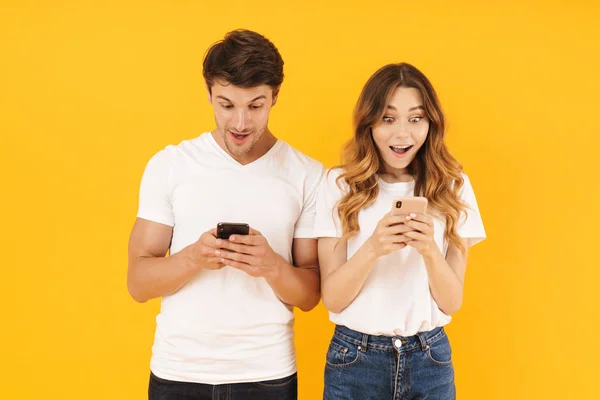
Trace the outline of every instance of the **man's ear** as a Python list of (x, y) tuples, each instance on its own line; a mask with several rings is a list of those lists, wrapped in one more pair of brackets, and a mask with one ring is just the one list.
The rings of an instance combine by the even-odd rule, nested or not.
[(211, 105), (212, 105), (212, 93), (211, 89), (208, 85), (207, 83), (206, 86), (208, 96), (208, 100)]
[(273, 99), (272, 106), (274, 106), (276, 104), (280, 90), (280, 87), (282, 86), (279, 86), (273, 89)]

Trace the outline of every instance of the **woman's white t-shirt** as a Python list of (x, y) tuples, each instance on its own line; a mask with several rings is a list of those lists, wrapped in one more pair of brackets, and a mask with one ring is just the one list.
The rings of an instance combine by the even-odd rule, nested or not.
[[(443, 313), (438, 307), (430, 292), (427, 270), (423, 258), (417, 250), (411, 247), (406, 248), (378, 258), (359, 293), (352, 303), (339, 313), (330, 312), (330, 318), (332, 322), (366, 334), (393, 336), (410, 336), (420, 332), (429, 331), (450, 322), (451, 317)], [(372, 234), (381, 218), (391, 210), (394, 197), (414, 196), (414, 181), (410, 182), (389, 183), (379, 178), (379, 194), (375, 202), (359, 212), (358, 219), (360, 232), (347, 241), (347, 259), (351, 258), (354, 254)], [(335, 205), (347, 189), (343, 180), (341, 189), (336, 182), (336, 178), (342, 173), (341, 169), (335, 169), (330, 171), (322, 183), (317, 199), (317, 207), (315, 223), (315, 237), (342, 237), (342, 230)], [(467, 239), (467, 246), (470, 247), (484, 239), (486, 235), (473, 189), (467, 176), (463, 173), (464, 183), (460, 191), (460, 199), (467, 204), (468, 208), (459, 221), (457, 232), (460, 237)], [(442, 253), (446, 255), (447, 243), (444, 238), (445, 222), (434, 217), (434, 238)]]

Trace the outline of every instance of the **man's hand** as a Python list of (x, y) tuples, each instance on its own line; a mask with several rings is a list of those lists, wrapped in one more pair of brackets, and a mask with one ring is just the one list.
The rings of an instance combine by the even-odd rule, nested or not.
[(219, 247), (217, 244), (216, 229), (213, 229), (202, 234), (196, 242), (186, 247), (176, 254), (177, 257), (184, 257), (190, 261), (196, 268), (201, 269), (216, 270), (224, 267), (220, 257), (215, 253), (219, 251)]
[(286, 262), (270, 246), (266, 238), (258, 230), (250, 229), (249, 235), (232, 235), (228, 240), (216, 239), (216, 246), (222, 248), (216, 251), (215, 255), (220, 258), (221, 263), (241, 270), (255, 277), (275, 278), (279, 275), (282, 266)]

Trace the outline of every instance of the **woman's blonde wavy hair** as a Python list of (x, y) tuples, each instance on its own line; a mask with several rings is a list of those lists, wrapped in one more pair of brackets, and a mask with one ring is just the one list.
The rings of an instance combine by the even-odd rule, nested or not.
[(423, 73), (408, 63), (387, 64), (372, 75), (362, 90), (354, 112), (354, 135), (344, 147), (341, 166), (343, 172), (337, 179), (337, 185), (341, 187), (344, 180), (348, 190), (337, 204), (337, 210), (344, 233), (339, 243), (345, 242), (359, 232), (358, 216), (359, 211), (373, 203), (379, 194), (378, 172), (382, 170), (384, 162), (374, 141), (371, 128), (382, 118), (395, 91), (399, 87), (414, 88), (418, 90), (422, 97), (426, 115), (430, 122), (427, 138), (408, 167), (408, 171), (415, 179), (414, 194), (426, 197), (430, 207), (446, 218), (445, 237), (449, 244), (454, 245), (464, 254), (465, 249), (457, 232), (457, 225), (465, 206), (460, 200), (459, 192), (463, 184), (462, 166), (450, 153), (444, 142), (445, 130), (445, 119), (436, 93), (430, 82)]

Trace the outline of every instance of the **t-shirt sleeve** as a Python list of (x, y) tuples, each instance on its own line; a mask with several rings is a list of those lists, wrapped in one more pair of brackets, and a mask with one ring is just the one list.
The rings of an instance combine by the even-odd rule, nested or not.
[(300, 216), (295, 225), (294, 234), (293, 238), (314, 238), (313, 232), (316, 210), (316, 199), (318, 191), (323, 175), (324, 169), (322, 164), (315, 161), (311, 167), (305, 185), (306, 190), (304, 191), (303, 200), (303, 205)]
[(457, 233), (462, 238), (467, 239), (467, 247), (470, 247), (480, 242), (486, 238), (486, 234), (472, 185), (466, 174), (463, 174), (464, 182), (459, 194), (460, 198), (467, 206), (466, 213), (462, 213), (458, 226)]
[(137, 217), (167, 225), (174, 227), (174, 217), (171, 202), (171, 191), (170, 184), (171, 164), (167, 150), (162, 150), (153, 156), (148, 162), (142, 177), (141, 182), (139, 196), (139, 203)]
[(338, 186), (336, 180), (340, 174), (340, 170), (330, 170), (322, 180), (317, 198), (316, 211), (316, 216), (314, 230), (314, 237), (333, 237), (338, 238), (343, 236), (342, 228), (337, 211), (336, 204), (342, 196), (342, 191)]

